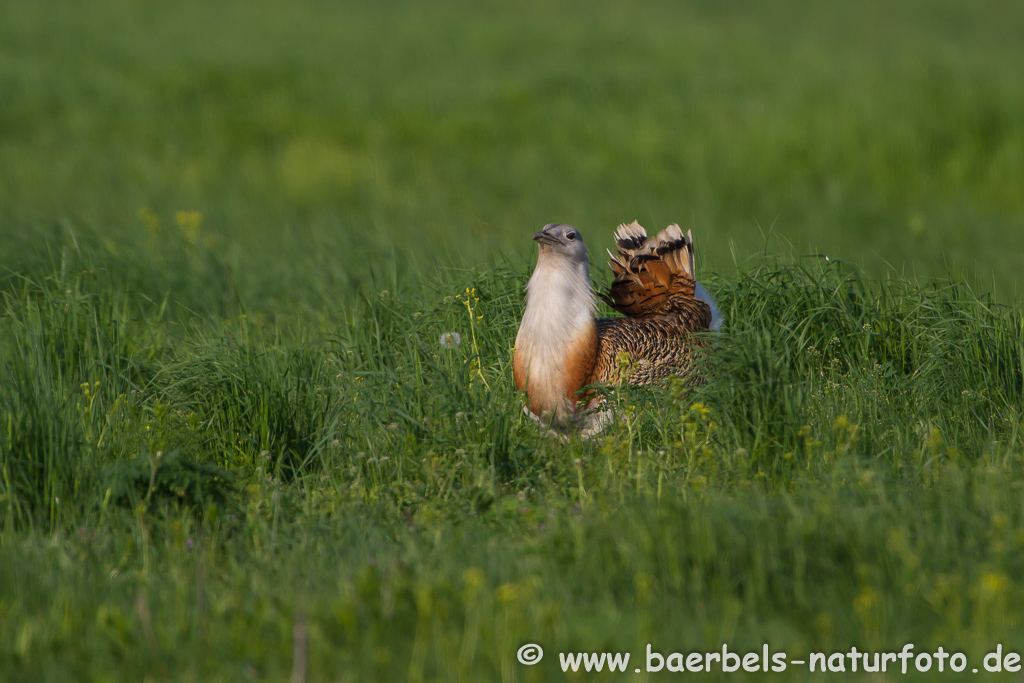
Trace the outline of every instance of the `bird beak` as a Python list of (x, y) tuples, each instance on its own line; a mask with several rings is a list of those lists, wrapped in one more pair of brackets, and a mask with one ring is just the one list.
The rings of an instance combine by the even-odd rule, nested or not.
[(533, 235), (533, 239), (541, 244), (560, 244), (560, 240), (549, 232), (547, 227), (544, 228)]

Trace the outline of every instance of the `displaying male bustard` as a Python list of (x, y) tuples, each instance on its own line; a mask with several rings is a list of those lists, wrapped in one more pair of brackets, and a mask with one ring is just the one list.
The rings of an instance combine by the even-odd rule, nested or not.
[(538, 263), (527, 285), (526, 307), (515, 343), (513, 373), (517, 389), (526, 393), (528, 410), (536, 417), (553, 418), (558, 425), (567, 426), (584, 410), (595, 406), (598, 398), (581, 395), (580, 389), (592, 384), (645, 384), (674, 374), (688, 375), (695, 348), (701, 344), (692, 333), (719, 325), (720, 317), (713, 303), (694, 278), (693, 238), (673, 223), (651, 240), (642, 226), (635, 222), (619, 226), (615, 234), (617, 256), (608, 251), (614, 278), (607, 295), (601, 297), (626, 318), (595, 318), (595, 300), (590, 281), (587, 251), (579, 231), (570, 225), (549, 224), (532, 237), (539, 245)]

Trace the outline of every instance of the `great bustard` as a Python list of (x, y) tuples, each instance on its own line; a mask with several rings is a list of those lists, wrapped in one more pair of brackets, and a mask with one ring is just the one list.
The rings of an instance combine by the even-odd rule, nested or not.
[(538, 417), (553, 418), (560, 425), (567, 426), (585, 409), (594, 407), (598, 399), (580, 393), (582, 388), (595, 384), (644, 384), (675, 374), (688, 374), (695, 348), (703, 344), (692, 333), (718, 325), (721, 319), (711, 299), (694, 279), (693, 241), (690, 232), (684, 235), (677, 225), (670, 225), (651, 241), (643, 227), (635, 223), (620, 225), (615, 235), (618, 256), (609, 253), (614, 279), (604, 300), (627, 317), (617, 318), (595, 318), (595, 301), (590, 282), (587, 251), (579, 231), (570, 225), (550, 224), (533, 236), (540, 246), (537, 264), (527, 286), (525, 311), (515, 343), (513, 374), (517, 389), (526, 393), (529, 412)]

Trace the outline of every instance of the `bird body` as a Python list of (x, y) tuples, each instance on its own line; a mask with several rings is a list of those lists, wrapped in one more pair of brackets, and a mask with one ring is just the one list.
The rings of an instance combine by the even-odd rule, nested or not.
[(596, 358), (598, 335), (594, 314), (595, 304), (589, 278), (589, 265), (584, 247), (582, 259), (565, 259), (561, 253), (541, 247), (537, 266), (527, 285), (527, 302), (516, 343), (513, 366), (513, 372), (517, 388), (523, 391), (527, 385), (531, 411), (537, 414), (548, 412), (564, 417), (571, 413), (578, 397), (575, 393), (588, 383)]
[(527, 285), (526, 306), (514, 348), (513, 373), (517, 389), (525, 392), (529, 411), (537, 416), (551, 416), (561, 425), (571, 423), (583, 407), (592, 408), (598, 399), (579, 393), (590, 384), (645, 384), (672, 374), (686, 374), (697, 342), (692, 337), (693, 332), (710, 327), (713, 317), (710, 302), (697, 297), (693, 268), (692, 239), (673, 224), (651, 241), (637, 222), (620, 226), (616, 234), (617, 257), (609, 252), (614, 278), (605, 300), (626, 318), (595, 318), (595, 302), (589, 276), (589, 262), (582, 238), (573, 226), (550, 224), (533, 237), (540, 244), (537, 265)]

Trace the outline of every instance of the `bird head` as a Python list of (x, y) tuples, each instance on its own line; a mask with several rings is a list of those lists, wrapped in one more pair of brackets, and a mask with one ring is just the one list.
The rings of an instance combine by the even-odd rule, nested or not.
[(568, 261), (574, 264), (587, 264), (587, 251), (580, 233), (572, 225), (562, 224), (548, 224), (534, 235), (533, 239), (538, 242), (541, 258), (545, 257)]

